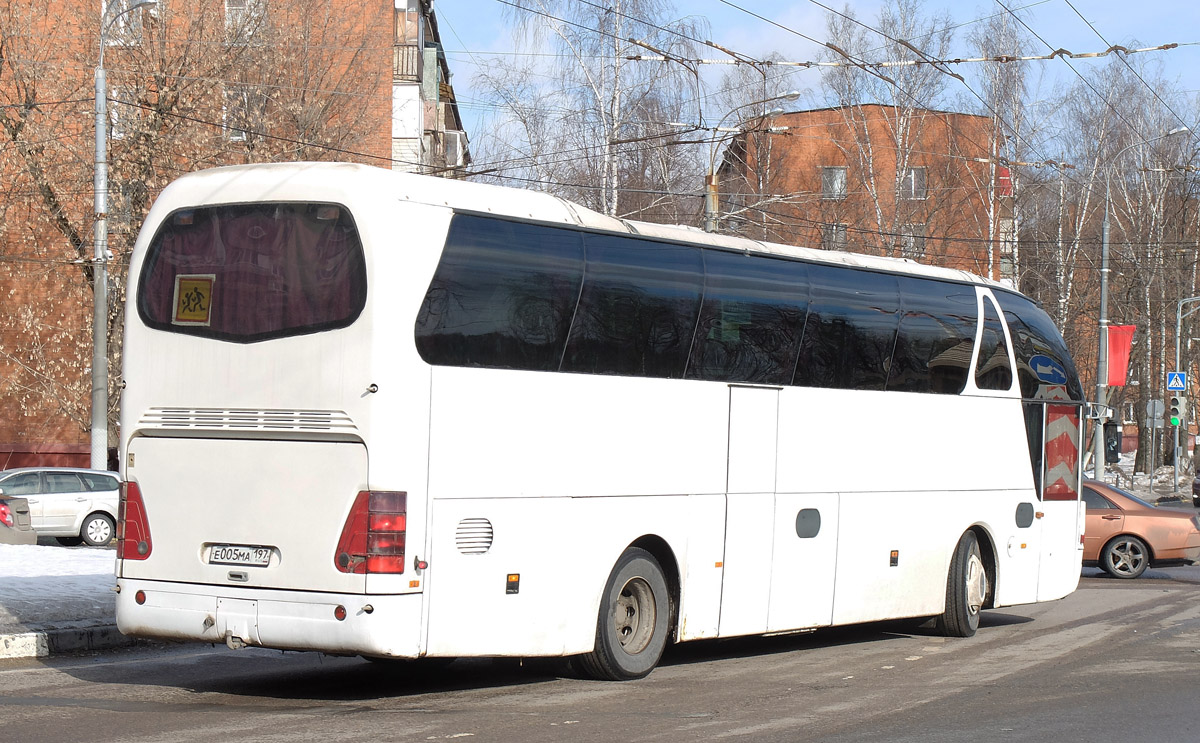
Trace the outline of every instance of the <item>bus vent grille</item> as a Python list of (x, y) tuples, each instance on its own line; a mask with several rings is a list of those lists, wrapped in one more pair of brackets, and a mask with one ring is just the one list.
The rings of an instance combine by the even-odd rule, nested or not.
[(140, 426), (165, 429), (285, 432), (357, 432), (357, 427), (345, 411), (316, 410), (246, 409), (163, 407), (155, 407), (147, 410), (138, 422)]
[(493, 530), (491, 522), (485, 518), (467, 518), (459, 522), (456, 534), (456, 544), (459, 551), (464, 554), (484, 554), (490, 549), (493, 539)]

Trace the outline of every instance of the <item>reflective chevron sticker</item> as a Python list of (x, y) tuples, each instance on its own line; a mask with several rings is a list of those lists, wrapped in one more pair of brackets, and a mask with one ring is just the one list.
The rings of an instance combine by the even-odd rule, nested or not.
[[(1078, 500), (1080, 429), (1079, 407), (1075, 405), (1061, 405), (1047, 404), (1045, 413), (1044, 460), (1045, 473), (1043, 491), (1043, 500)], [(1068, 400), (1064, 386), (1043, 386), (1039, 396), (1049, 400)]]

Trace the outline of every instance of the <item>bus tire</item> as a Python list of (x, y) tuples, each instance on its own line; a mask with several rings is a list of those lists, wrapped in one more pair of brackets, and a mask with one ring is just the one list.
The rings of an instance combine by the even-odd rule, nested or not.
[(977, 537), (973, 531), (967, 531), (959, 540), (952, 559), (947, 580), (945, 611), (936, 619), (937, 630), (947, 637), (972, 637), (979, 626), (981, 610), (988, 593), (988, 576), (983, 562)]
[(581, 669), (590, 677), (603, 680), (630, 680), (644, 677), (656, 667), (665, 648), (670, 629), (670, 599), (668, 587), (660, 565), (650, 552), (633, 546), (623, 553), (612, 570), (601, 598), (594, 651), (579, 658)]

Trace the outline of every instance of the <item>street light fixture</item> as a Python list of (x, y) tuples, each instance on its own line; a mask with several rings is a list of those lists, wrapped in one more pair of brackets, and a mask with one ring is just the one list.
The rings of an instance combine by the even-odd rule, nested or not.
[[(716, 145), (715, 137), (710, 148), (710, 162), (706, 180), (705, 207), (705, 232), (716, 232), (718, 224), (718, 178), (715, 165)], [(721, 124), (734, 112), (744, 108), (780, 100), (796, 100), (803, 94), (799, 91), (792, 90), (786, 93), (739, 105), (730, 110), (717, 122), (717, 126), (711, 129), (715, 132), (727, 131), (732, 132), (740, 132), (741, 128), (722, 129)], [(754, 118), (766, 118), (783, 112), (783, 108), (774, 108)]]
[[(1107, 331), (1108, 321), (1107, 312), (1109, 267), (1110, 201), (1111, 165), (1105, 171), (1105, 197), (1102, 227), (1102, 242), (1099, 322), (1099, 343), (1098, 347), (1096, 399), (1098, 405), (1102, 410), (1106, 403), (1108, 367)], [(1094, 479), (1102, 481), (1104, 466), (1104, 450), (1103, 415), (1096, 415), (1095, 424), (1093, 450)], [(1127, 151), (1137, 146), (1146, 145), (1182, 133), (1191, 131), (1187, 126), (1180, 126), (1156, 137), (1146, 140), (1133, 143), (1118, 151), (1113, 158), (1114, 163)]]
[(94, 207), (95, 213), (93, 271), (93, 350), (91, 372), (91, 442), (90, 467), (94, 469), (107, 469), (108, 433), (108, 361), (107, 338), (108, 293), (107, 280), (108, 247), (107, 206), (108, 184), (106, 80), (104, 65), (104, 54), (109, 32), (118, 19), (138, 9), (157, 5), (157, 0), (143, 0), (130, 5), (119, 13), (110, 14), (117, 4), (125, 4), (128, 0), (112, 0), (105, 5), (101, 18), (98, 64), (95, 71), (95, 126)]

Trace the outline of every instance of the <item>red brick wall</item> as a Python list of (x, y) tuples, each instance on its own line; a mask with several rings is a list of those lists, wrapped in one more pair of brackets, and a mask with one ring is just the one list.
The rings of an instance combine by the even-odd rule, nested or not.
[[(895, 110), (874, 104), (857, 108), (838, 108), (782, 114), (760, 123), (758, 129), (772, 127), (780, 131), (748, 135), (743, 182), (727, 162), (722, 174), (722, 213), (737, 209), (735, 192), (746, 190), (745, 204), (762, 198), (759, 194), (773, 194), (783, 198), (760, 209), (745, 212), (744, 235), (821, 248), (821, 224), (846, 224), (848, 251), (900, 255), (893, 238), (907, 224), (926, 225), (925, 253), (920, 261), (987, 274), (989, 164), (978, 161), (989, 159), (989, 122), (985, 117), (932, 111), (919, 111), (908, 131), (908, 168), (926, 169), (926, 199), (898, 201), (896, 191), (899, 151), (896, 146)], [(847, 167), (847, 196), (843, 199), (822, 199), (822, 167)], [(760, 175), (763, 170), (770, 176), (763, 182)]]
[[(11, 125), (0, 130), (0, 307), (0, 468), (31, 464), (87, 464), (89, 447), (92, 288), (77, 258), (92, 255), (93, 205), (93, 73), (99, 46), (98, 29), (101, 0), (50, 0), (0, 6), (0, 36), (15, 36), (17, 47), (5, 46), (6, 58), (18, 60), (18, 72), (37, 82), (36, 91), (16, 87), (13, 67), (0, 67), (0, 104)], [(115, 284), (124, 284), (123, 268), (145, 209), (120, 220), (120, 187), (136, 177), (146, 190), (146, 207), (167, 183), (186, 172), (215, 165), (272, 160), (315, 159), (353, 161), (388, 167), (391, 153), (391, 70), (394, 2), (387, 0), (269, 0), (268, 13), (288, 30), (252, 53), (242, 67), (222, 67), (223, 1), (203, 0), (193, 3), (169, 3), (155, 22), (167, 27), (162, 48), (150, 44), (128, 49), (110, 45), (105, 52), (111, 98), (121, 85), (139, 81), (145, 105), (170, 96), (190, 97), (190, 117), (154, 118), (148, 108), (131, 108), (160, 144), (151, 161), (135, 168), (123, 156), (135, 137), (111, 142), (109, 245), (115, 256), (112, 271)], [(278, 139), (260, 138), (256, 150), (230, 141), (221, 125), (225, 83), (248, 79), (287, 93), (290, 107), (308, 101), (320, 109), (322, 91), (345, 89), (340, 98), (330, 97), (334, 113), (312, 124), (298, 114), (290, 121), (282, 118)], [(194, 68), (159, 77), (145, 74), (159, 53), (179, 53), (189, 38), (195, 40)], [(18, 121), (18, 107), (31, 96), (41, 104), (24, 123)], [(53, 187), (53, 202), (29, 169), (35, 161)], [(115, 373), (119, 373), (119, 331), (109, 338)], [(32, 158), (21, 158), (11, 124), (27, 127), (15, 135), (31, 150)], [(110, 425), (110, 447), (117, 443), (115, 412)], [(73, 229), (78, 246), (67, 237)]]

